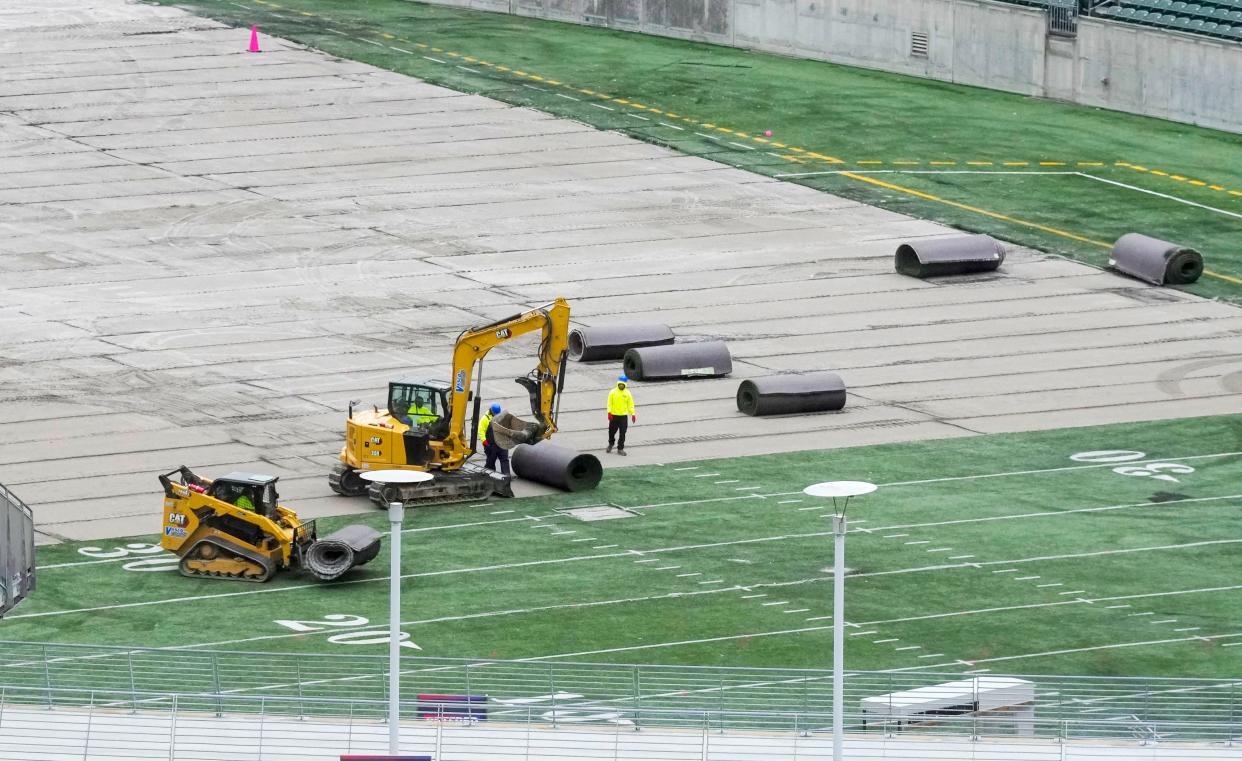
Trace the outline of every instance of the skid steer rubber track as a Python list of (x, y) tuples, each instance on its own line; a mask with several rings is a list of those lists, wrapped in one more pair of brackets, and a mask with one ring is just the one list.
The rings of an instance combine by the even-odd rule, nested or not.
[(407, 508), (432, 505), (484, 500), (506, 487), (507, 483), (496, 478), (481, 468), (465, 468), (452, 472), (437, 472), (433, 481), (414, 484), (371, 484), (367, 492), (372, 502), (385, 510), (391, 502), (400, 501)]
[(219, 537), (207, 537), (194, 544), (180, 560), (179, 569), (182, 575), (192, 577), (223, 578), (254, 582), (263, 582), (268, 580), (276, 570), (268, 558), (253, 552), (240, 545)]

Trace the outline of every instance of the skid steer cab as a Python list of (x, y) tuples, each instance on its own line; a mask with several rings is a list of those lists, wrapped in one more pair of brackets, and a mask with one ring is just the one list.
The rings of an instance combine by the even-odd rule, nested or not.
[(179, 571), (185, 576), (226, 578), (256, 582), (266, 581), (279, 570), (303, 567), (319, 580), (331, 581), (374, 558), (380, 550), (380, 533), (369, 526), (351, 525), (319, 540), (314, 521), (301, 521), (293, 510), (279, 504), (276, 488), (277, 477), (236, 471), (214, 479), (202, 478), (184, 466), (158, 477), (165, 494), (160, 546), (180, 557)]

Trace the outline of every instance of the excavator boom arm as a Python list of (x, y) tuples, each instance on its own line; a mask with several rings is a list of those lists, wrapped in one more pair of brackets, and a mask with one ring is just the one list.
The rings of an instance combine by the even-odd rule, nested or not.
[(451, 425), (447, 443), (456, 463), (464, 462), (472, 450), (465, 426), (469, 411), (470, 389), (476, 366), (492, 348), (539, 329), (541, 334), (537, 366), (527, 377), (519, 380), (531, 392), (533, 413), (545, 430), (545, 437), (556, 431), (555, 400), (560, 390), (568, 340), (570, 308), (564, 299), (558, 298), (550, 304), (485, 325), (465, 331), (458, 337), (453, 354), (453, 371), (450, 395)]

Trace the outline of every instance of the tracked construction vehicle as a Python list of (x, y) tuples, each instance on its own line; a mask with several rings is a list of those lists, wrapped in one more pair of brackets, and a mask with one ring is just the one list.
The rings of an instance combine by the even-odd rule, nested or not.
[[(483, 499), (492, 495), (511, 496), (508, 483), (468, 460), (481, 448), (477, 430), (481, 411), (482, 360), (491, 349), (534, 331), (540, 331), (537, 366), (525, 376), (514, 379), (528, 391), (533, 422), (505, 413), (492, 420), (493, 434), (505, 449), (550, 438), (555, 433), (559, 394), (563, 387), (567, 354), (570, 308), (560, 297), (548, 305), (462, 332), (454, 347), (451, 380), (417, 377), (403, 378), (389, 383), (387, 407), (358, 410), (350, 403), (340, 461), (329, 475), (329, 485), (336, 493), (351, 496), (367, 494), (381, 508), (398, 501), (409, 507), (425, 504)], [(383, 470), (416, 470), (433, 472), (434, 480), (411, 484), (368, 483), (360, 473)], [(473, 401), (473, 424), (465, 428)]]
[(328, 582), (373, 559), (380, 550), (380, 533), (369, 526), (351, 525), (318, 540), (314, 521), (301, 521), (293, 510), (278, 504), (275, 476), (235, 472), (213, 479), (201, 478), (184, 466), (158, 477), (165, 493), (161, 546), (180, 557), (179, 570), (184, 576), (228, 578), (256, 582), (266, 581), (279, 570), (302, 567), (318, 579)]

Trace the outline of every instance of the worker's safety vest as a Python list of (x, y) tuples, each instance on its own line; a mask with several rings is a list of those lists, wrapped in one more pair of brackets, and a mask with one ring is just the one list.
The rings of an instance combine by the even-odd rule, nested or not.
[(490, 412), (485, 414), (479, 425), (478, 432), (478, 439), (481, 444), (487, 437), (487, 431), (493, 419), (493, 416)]
[(254, 510), (254, 505), (250, 498), (244, 494), (240, 495), (234, 504), (238, 507), (249, 510)]
[(420, 424), (433, 422), (439, 417), (430, 409), (423, 406), (412, 408), (409, 412), (410, 417), (413, 424)]

